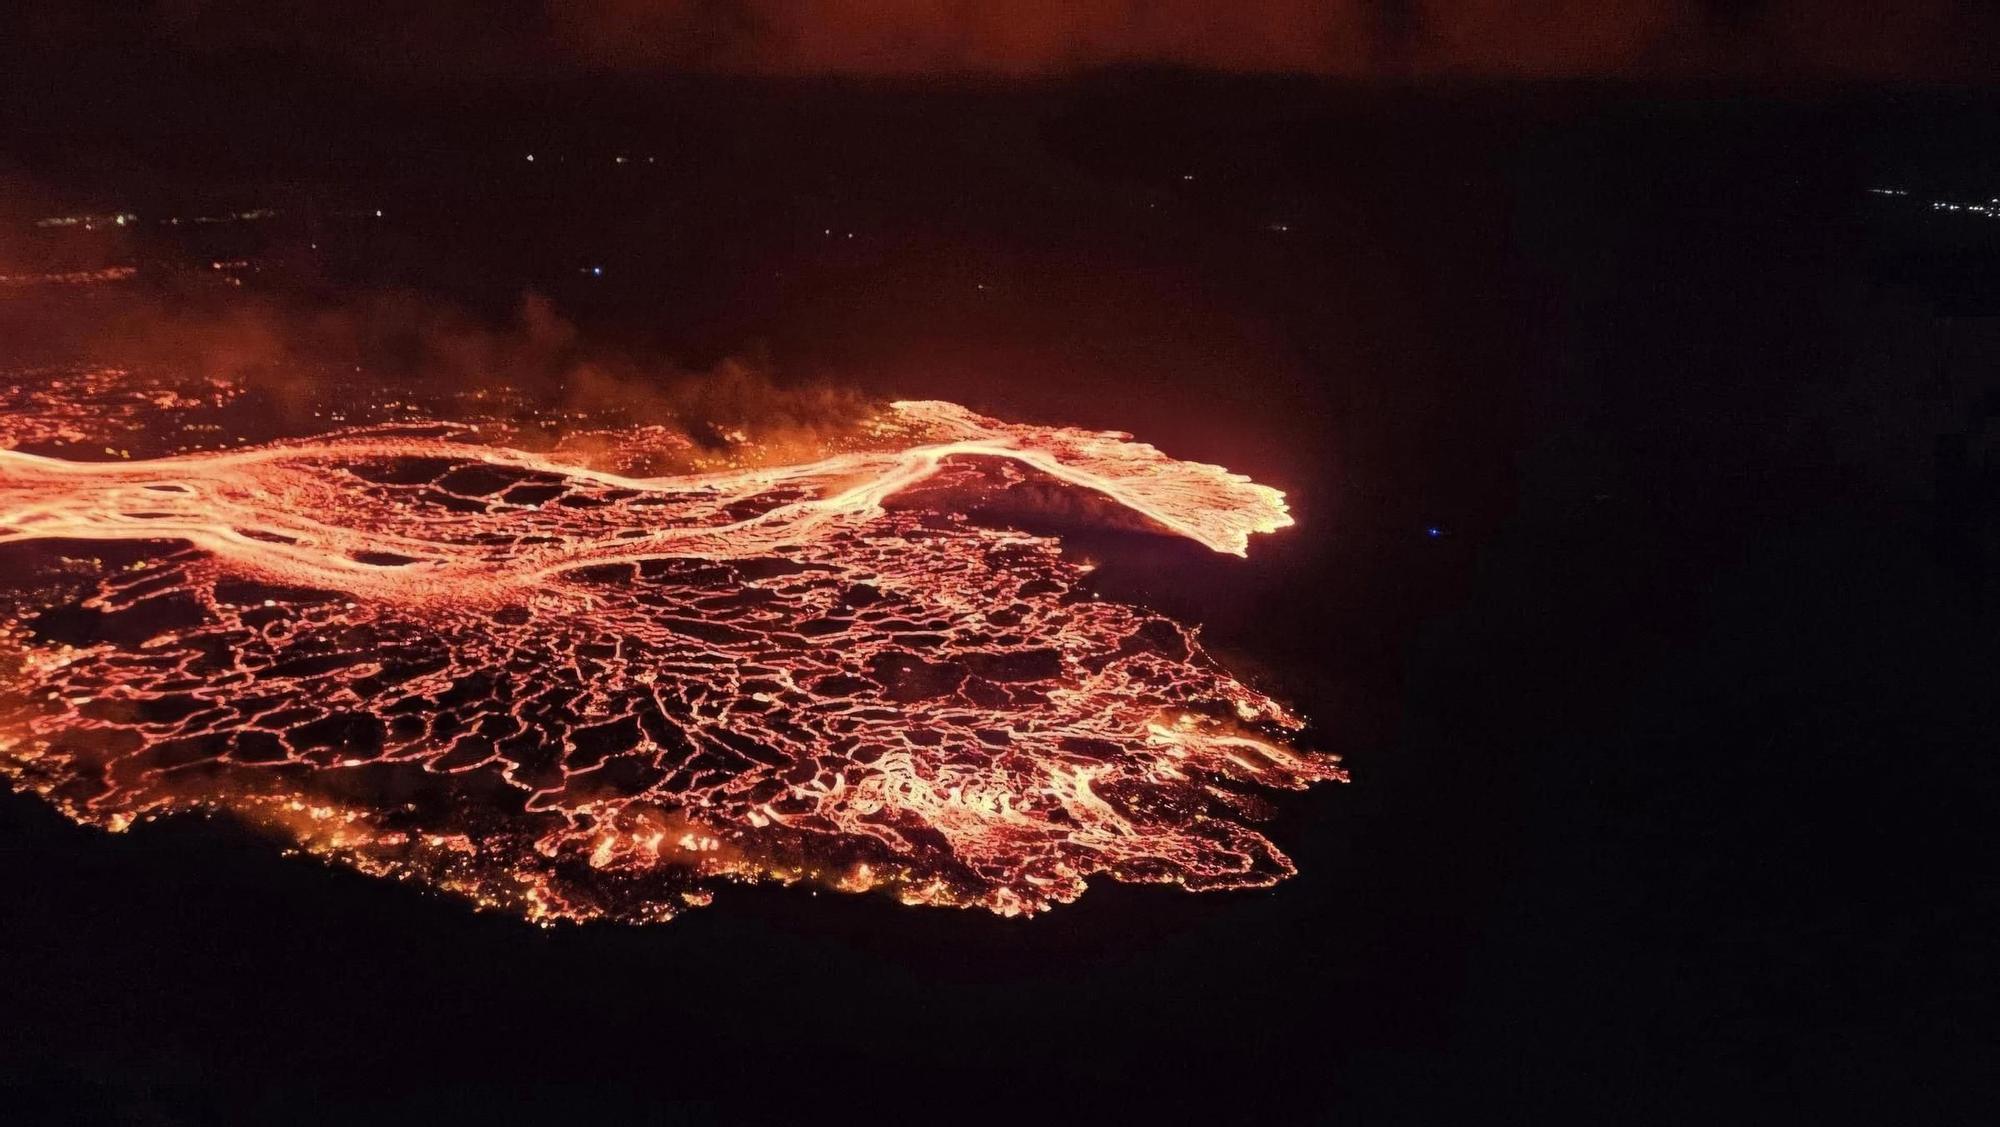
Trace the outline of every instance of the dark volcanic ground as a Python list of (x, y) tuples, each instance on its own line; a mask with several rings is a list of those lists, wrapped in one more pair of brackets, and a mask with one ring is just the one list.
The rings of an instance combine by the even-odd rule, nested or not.
[[(1983, 926), (1996, 907), (1981, 815), (1991, 807), (1995, 581), (1994, 402), (2000, 379), (2000, 219), (1932, 214), (1924, 201), (2000, 196), (1995, 106), (1970, 96), (1774, 98), (1586, 88), (1374, 95), (1291, 86), (1109, 79), (1024, 94), (686, 85), (594, 101), (555, 90), (413, 122), (360, 104), (315, 133), (217, 95), (214, 115), (141, 128), (108, 108), (90, 136), (50, 135), (13, 116), (3, 273), (138, 264), (133, 282), (0, 299), (8, 362), (240, 359), (231, 313), (300, 337), (296, 354), (422, 369), (451, 340), (514, 340), (522, 295), (540, 293), (583, 339), (696, 370), (744, 356), (790, 380), (957, 401), (1007, 417), (1117, 428), (1288, 489), (1300, 523), (1235, 561), (1124, 537), (1104, 545), (1100, 589), (1203, 623), (1212, 648), (1313, 718), (1319, 745), (1346, 756), (1354, 784), (1285, 798), (1272, 834), (1302, 872), (1270, 892), (1205, 896), (1101, 884), (1077, 904), (1028, 923), (795, 889), (737, 889), (665, 928), (541, 929), (272, 851), (219, 824), (166, 824), (115, 837), (74, 828), (34, 799), (0, 798), (0, 1090), (44, 1109), (160, 1123), (396, 1107), (438, 1121), (485, 1110), (635, 1112), (677, 1099), (731, 1105), (800, 1083), (837, 1085), (836, 1104), (917, 1109), (900, 1091), (939, 1083), (990, 1106), (1057, 1107), (1060, 1086), (1427, 1112), (1587, 1106), (1645, 1117), (1834, 1105), (1927, 1119), (1993, 1072)], [(34, 229), (34, 217), (126, 210), (147, 220), (108, 240)], [(479, 343), (451, 369), (509, 375), (522, 352)], [(268, 208), (278, 217), (188, 230), (152, 220)], [(174, 310), (142, 331), (116, 325), (137, 308)], [(344, 310), (332, 330), (274, 310)]]

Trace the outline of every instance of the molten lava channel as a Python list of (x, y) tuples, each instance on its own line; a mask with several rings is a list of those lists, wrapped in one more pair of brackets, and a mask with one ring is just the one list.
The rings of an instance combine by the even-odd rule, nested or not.
[(798, 463), (638, 478), (475, 439), (476, 427), (408, 423), (130, 460), (79, 460), (24, 451), (48, 435), (89, 430), (74, 403), (17, 404), (0, 429), (0, 559), (12, 560), (0, 637), (0, 773), (78, 821), (117, 830), (171, 811), (223, 812), (321, 857), (445, 890), (535, 919), (656, 921), (708, 900), (723, 879), (796, 881), (1015, 915), (1076, 899), (1092, 874), (1215, 890), (1268, 885), (1293, 871), (1270, 841), (1244, 824), (1264, 813), (1255, 791), (1341, 778), (1335, 759), (1289, 746), (1300, 719), (1220, 668), (1176, 622), (1090, 595), (1054, 538), (969, 517), (967, 498), (1050, 481), (1224, 554), (1291, 523), (1281, 493), (1214, 466), (1178, 461), (1120, 434), (1005, 424), (942, 402), (901, 402), (886, 410), (861, 442)]

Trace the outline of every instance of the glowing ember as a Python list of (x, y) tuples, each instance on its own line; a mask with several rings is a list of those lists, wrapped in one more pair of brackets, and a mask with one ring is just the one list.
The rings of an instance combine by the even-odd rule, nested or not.
[[(135, 393), (101, 372), (14, 396), (1, 423), (0, 538), (12, 586), (0, 627), (0, 771), (79, 821), (115, 829), (172, 810), (218, 810), (368, 872), (414, 879), (537, 919), (658, 920), (705, 901), (718, 878), (803, 880), (1015, 915), (1075, 899), (1091, 874), (1209, 889), (1267, 885), (1292, 871), (1270, 841), (1241, 824), (1261, 811), (1248, 786), (1295, 788), (1341, 775), (1333, 759), (1286, 746), (1300, 721), (1221, 669), (1172, 621), (1080, 591), (1086, 571), (1049, 538), (968, 516), (1062, 499), (1069, 512), (1125, 513), (1221, 552), (1243, 553), (1249, 535), (1289, 525), (1281, 494), (1216, 467), (1176, 461), (1123, 435), (1003, 424), (942, 402), (901, 402), (815, 460), (641, 479), (481, 441), (472, 425), (383, 424), (226, 450), (193, 419), (227, 405), (230, 389)], [(172, 417), (198, 450), (147, 457), (104, 442), (119, 425), (158, 436)], [(80, 440), (100, 410), (99, 461), (27, 453), (19, 447)]]

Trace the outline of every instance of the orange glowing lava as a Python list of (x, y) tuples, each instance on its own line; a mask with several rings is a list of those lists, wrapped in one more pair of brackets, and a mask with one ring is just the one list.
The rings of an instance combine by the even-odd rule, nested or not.
[(1228, 554), (1291, 522), (1280, 493), (1214, 466), (1178, 461), (1120, 434), (1006, 424), (942, 402), (900, 402), (813, 461), (662, 476), (631, 477), (481, 440), (478, 426), (401, 421), (229, 448), (218, 438), (154, 457), (83, 460), (20, 449), (90, 435), (94, 416), (137, 426), (202, 406), (201, 395), (98, 391), (88, 402), (27, 394), (0, 419), (0, 605), (0, 772), (78, 821), (116, 829), (175, 810), (222, 811), (328, 859), (434, 886), (535, 919), (659, 920), (707, 900), (719, 879), (800, 881), (1017, 915), (1075, 899), (1093, 874), (1211, 889), (1268, 885), (1293, 871), (1286, 857), (1245, 823), (1263, 810), (1250, 791), (1341, 778), (1334, 759), (1288, 746), (1301, 721), (1215, 664), (1179, 624), (1092, 596), (1054, 538), (976, 516), (993, 498), (1055, 490)]

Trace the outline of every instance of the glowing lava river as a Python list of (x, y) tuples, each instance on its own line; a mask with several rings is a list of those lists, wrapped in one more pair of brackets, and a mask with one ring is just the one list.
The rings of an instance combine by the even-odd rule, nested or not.
[[(1217, 665), (1180, 624), (1094, 596), (1053, 532), (993, 514), (1052, 507), (1243, 554), (1251, 536), (1290, 525), (1282, 494), (1215, 466), (1177, 461), (1122, 434), (1008, 424), (941, 402), (896, 402), (811, 457), (630, 477), (569, 451), (509, 445), (506, 428), (401, 416), (234, 445), (195, 423), (231, 393), (130, 392), (102, 371), (13, 396), (0, 423), (0, 773), (77, 821), (116, 830), (174, 811), (223, 813), (309, 853), (535, 918), (657, 921), (709, 900), (722, 880), (801, 882), (1020, 915), (1076, 899), (1092, 874), (1211, 890), (1269, 885), (1293, 870), (1268, 839), (1246, 826), (1266, 812), (1255, 792), (1341, 778), (1334, 758), (1292, 748), (1300, 720)], [(131, 452), (173, 419), (186, 423), (179, 448)]]

